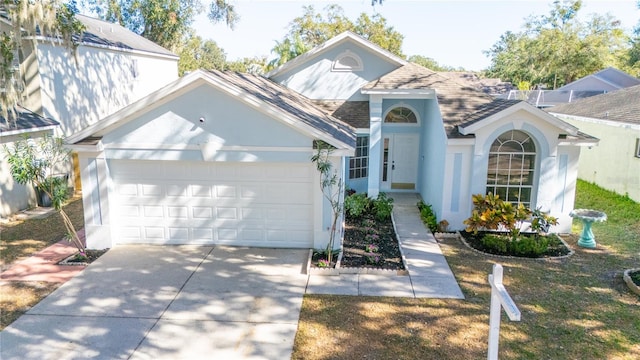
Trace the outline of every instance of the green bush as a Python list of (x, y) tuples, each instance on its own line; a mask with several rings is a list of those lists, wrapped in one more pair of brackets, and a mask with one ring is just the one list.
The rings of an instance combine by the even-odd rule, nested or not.
[(511, 254), (515, 256), (526, 257), (540, 257), (546, 252), (549, 246), (550, 242), (549, 238), (545, 237), (521, 236), (514, 240), (512, 240), (509, 236), (488, 234), (482, 238), (481, 242), (488, 252), (499, 254)]
[(436, 215), (432, 208), (431, 204), (425, 204), (422, 200), (417, 203), (417, 207), (419, 208), (421, 218), (424, 224), (429, 228), (432, 233), (438, 231), (438, 224)]
[(373, 208), (375, 216), (378, 220), (386, 220), (390, 218), (392, 213), (393, 207), (393, 199), (388, 197), (385, 193), (379, 193), (378, 197), (372, 201), (373, 205)]
[(371, 205), (371, 201), (364, 192), (357, 194), (352, 194), (346, 197), (344, 203), (344, 207), (347, 215), (354, 218), (358, 218), (364, 215), (369, 209)]
[(507, 236), (491, 235), (485, 235), (481, 241), (483, 245), (489, 252), (494, 253), (507, 253), (508, 248), (508, 244), (510, 240)]

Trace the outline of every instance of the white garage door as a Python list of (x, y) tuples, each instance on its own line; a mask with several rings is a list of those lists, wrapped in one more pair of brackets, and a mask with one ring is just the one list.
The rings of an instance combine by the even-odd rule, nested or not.
[(111, 201), (116, 243), (199, 244), (222, 244), (273, 247), (311, 247), (313, 243), (313, 228), (312, 181), (314, 168), (310, 164), (238, 163), (210, 163), (170, 161), (111, 160), (108, 165), (113, 182)]

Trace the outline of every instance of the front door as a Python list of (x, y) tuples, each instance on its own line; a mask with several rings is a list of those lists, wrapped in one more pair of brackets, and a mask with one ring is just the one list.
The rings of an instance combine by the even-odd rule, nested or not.
[(417, 134), (391, 134), (383, 137), (382, 188), (388, 190), (415, 190), (416, 186), (418, 169), (418, 160), (419, 138)]

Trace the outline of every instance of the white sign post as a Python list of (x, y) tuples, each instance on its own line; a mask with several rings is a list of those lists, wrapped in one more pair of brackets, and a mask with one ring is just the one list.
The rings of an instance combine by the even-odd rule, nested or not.
[(493, 274), (489, 274), (489, 283), (491, 287), (490, 323), (488, 349), (488, 360), (498, 360), (498, 354), (499, 337), (501, 316), (501, 308), (504, 308), (508, 316), (511, 321), (520, 321), (521, 313), (511, 298), (503, 285), (503, 267), (499, 264), (494, 264), (493, 269)]

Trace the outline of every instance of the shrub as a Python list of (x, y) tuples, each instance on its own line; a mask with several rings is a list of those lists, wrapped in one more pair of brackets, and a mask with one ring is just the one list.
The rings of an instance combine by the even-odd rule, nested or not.
[(371, 205), (371, 201), (364, 192), (357, 194), (352, 194), (346, 197), (344, 201), (344, 207), (347, 215), (354, 218), (358, 218), (364, 215), (369, 209)]
[(550, 242), (547, 237), (543, 237), (521, 236), (515, 239), (502, 235), (487, 234), (481, 240), (482, 244), (488, 252), (498, 254), (509, 254), (522, 257), (540, 257), (546, 252), (549, 246)]
[(490, 193), (486, 195), (478, 194), (472, 196), (474, 208), (470, 217), (463, 222), (467, 226), (466, 231), (476, 233), (480, 230), (507, 230), (511, 235), (512, 239), (517, 238), (520, 232), (520, 228), (523, 221), (527, 219), (532, 211), (520, 204), (516, 207), (509, 202), (505, 202), (496, 195)]
[(549, 239), (545, 237), (530, 237), (521, 237), (514, 241), (510, 241), (510, 246), (513, 254), (517, 256), (530, 257), (539, 257), (543, 255), (547, 250), (549, 246)]
[(373, 209), (375, 214), (375, 217), (379, 220), (386, 220), (390, 218), (392, 213), (393, 207), (393, 199), (388, 197), (385, 193), (379, 193), (377, 198), (372, 201), (373, 205)]
[(430, 230), (431, 232), (435, 232), (439, 230), (438, 227), (437, 217), (430, 204), (425, 204), (422, 200), (417, 203), (417, 205), (420, 211), (420, 215), (423, 222)]
[(507, 253), (509, 238), (504, 236), (496, 235), (485, 235), (481, 240), (482, 245), (486, 248), (488, 252), (495, 253)]

